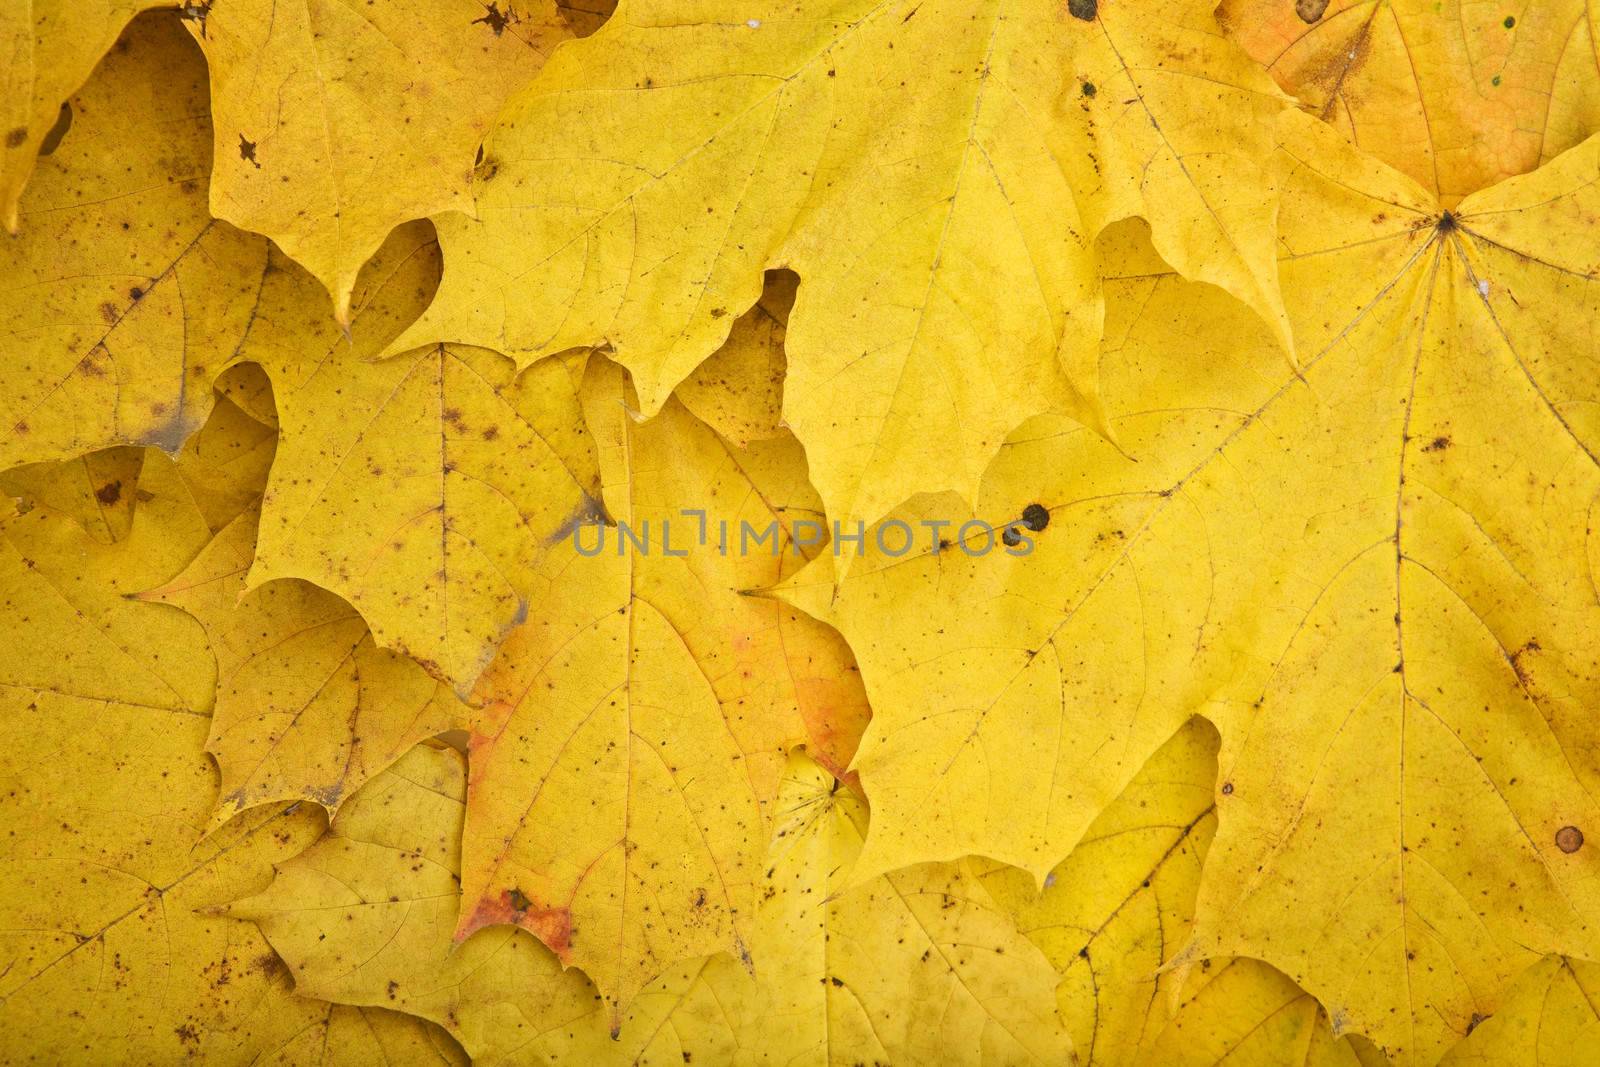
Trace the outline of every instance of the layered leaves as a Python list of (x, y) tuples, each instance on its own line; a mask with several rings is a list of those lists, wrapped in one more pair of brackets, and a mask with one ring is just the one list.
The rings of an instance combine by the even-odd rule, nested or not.
[(0, 385), (0, 466), (64, 459), (119, 443), (151, 444), (175, 453), (210, 410), (210, 378), (227, 361), (249, 322), (266, 266), (267, 244), (209, 216), (205, 192), (211, 165), (204, 63), (171, 17), (150, 16), (132, 25), (88, 84), (65, 105), (74, 118), (50, 154), (43, 159), (20, 207), (22, 232), (0, 250), (0, 343), (5, 346), (6, 374)]
[(990, 471), (979, 508), (996, 526), (1040, 503), (1031, 553), (937, 554), (860, 561), (837, 594), (826, 570), (790, 594), (837, 624), (861, 659), (876, 713), (856, 763), (876, 811), (865, 870), (893, 869), (914, 857), (979, 852), (1044, 874), (1183, 717), (1203, 708), (1222, 729), (1219, 835), (1209, 858), (1189, 958), (1249, 954), (1273, 963), (1394, 1056), (1428, 1062), (1496, 1005), (1507, 982), (1542, 951), (1593, 952), (1597, 861), (1580, 836), (1595, 817), (1587, 708), (1600, 682), (1592, 641), (1600, 616), (1590, 573), (1589, 513), (1600, 483), (1592, 448), (1593, 381), (1572, 331), (1585, 329), (1593, 261), (1571, 220), (1592, 213), (1595, 145), (1441, 214), (1411, 182), (1345, 150), (1325, 127), (1304, 119), (1286, 149), (1283, 276), (1306, 357), (1304, 378), (1276, 366), (1269, 335), (1240, 307), (1206, 297), (1135, 254), (1109, 325), (1103, 369), (1130, 403), (1112, 416), (1120, 451), (1078, 426), (1040, 421), (1017, 435)]
[(251, 585), (290, 576), (315, 583), (349, 601), (369, 623), (380, 645), (408, 654), (465, 696), (506, 633), (528, 613), (539, 558), (564, 527), (598, 513), (599, 469), (579, 416), (575, 381), (558, 361), (518, 378), (509, 360), (484, 350), (438, 344), (379, 362), (370, 359), (424, 304), (438, 277), (437, 248), (425, 223), (398, 231), (363, 275), (349, 337), (334, 324), (312, 278), (276, 256), (251, 328), (237, 355), (262, 366), (272, 383), (281, 440), (265, 498)]
[(14, 641), (0, 676), (6, 803), (0, 813), (7, 880), (1, 895), (0, 1006), (10, 1053), (22, 1058), (136, 1059), (155, 1063), (202, 1055), (208, 1062), (245, 1064), (314, 1021), (319, 1006), (292, 997), (279, 961), (256, 932), (206, 910), (266, 884), (273, 863), (306, 847), (321, 827), (312, 811), (259, 809), (209, 838), (203, 832), (217, 789), (216, 772), (202, 751), (214, 670), (198, 625), (171, 608), (128, 600), (124, 595), (163, 579), (205, 540), (206, 527), (169, 463), (159, 455), (147, 457), (139, 484), (144, 495), (127, 538), (109, 547), (93, 540), (69, 518), (42, 507), (6, 518), (0, 534), (0, 612)]
[[(681, 960), (721, 950), (746, 955), (744, 927), (755, 900), (761, 860), (787, 747), (804, 737), (807, 706), (850, 696), (837, 677), (853, 671), (848, 652), (831, 631), (744, 591), (776, 582), (798, 562), (793, 512), (815, 509), (802, 457), (792, 438), (775, 441), (764, 454), (739, 455), (674, 402), (648, 423), (635, 422), (618, 368), (595, 361), (583, 389), (606, 480), (607, 511), (628, 528), (589, 525), (551, 548), (525, 623), (512, 633), (473, 695), (484, 710), (473, 719), (461, 935), (494, 923), (514, 922), (534, 932), (567, 963), (582, 967), (614, 1005), (626, 1004), (646, 982)], [(752, 551), (737, 544), (751, 529), (765, 539)]]
[(510, 0), (485, 6), (473, 0), (435, 0), (355, 6), (322, 0), (285, 5), (264, 0), (229, 0), (201, 5), (187, 23), (209, 62), (215, 125), (215, 158), (210, 201), (215, 216), (269, 237), (328, 289), (339, 321), (349, 322), (352, 291), (362, 266), (396, 225), (435, 213), (472, 208), (468, 190), (478, 143), (505, 99), (534, 75), (570, 30), (553, 0)]
[(1546, 163), (1600, 129), (1600, 65), (1596, 58), (1596, 12), (1587, 0), (1510, 5), (1445, 0), (1224, 0), (1217, 13), (1224, 26), (1308, 111), (1345, 132), (1352, 142), (1410, 176), (1437, 197), (1442, 208), (1453, 208), (1464, 196)]
[(1261, 73), (1219, 37), (1208, 5), (1193, 1), (1151, 10), (1120, 0), (1075, 4), (820, 1), (806, 4), (664, 4), (629, 2), (595, 36), (564, 49), (507, 109), (486, 142), (475, 193), (476, 217), (437, 216), (448, 269), (440, 296), (394, 350), (439, 340), (487, 345), (523, 362), (606, 341), (634, 377), (644, 412), (653, 413), (758, 297), (764, 267), (791, 267), (805, 283), (789, 327), (785, 419), (804, 444), (828, 515), (847, 524), (875, 518), (915, 492), (952, 488), (970, 495), (1005, 434), (1029, 415), (1061, 405), (1094, 412), (1093, 352), (1100, 319), (1092, 238), (1108, 222), (1136, 214), (1149, 218), (1159, 247), (1186, 273), (1230, 288), (1262, 313), (1291, 347), (1271, 261), (1274, 198), (1265, 164), (1281, 98)]

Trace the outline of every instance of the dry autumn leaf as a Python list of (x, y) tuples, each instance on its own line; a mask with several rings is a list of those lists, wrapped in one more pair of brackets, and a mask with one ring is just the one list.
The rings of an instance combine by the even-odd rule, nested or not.
[(225, 527), (178, 577), (142, 598), (183, 607), (203, 624), (218, 661), (218, 690), (207, 747), (221, 765), (222, 791), (212, 823), (219, 825), (256, 804), (306, 799), (335, 812), (342, 799), (421, 740), (459, 728), (468, 712), (447, 689), (407, 658), (377, 647), (365, 623), (343, 600), (310, 583), (294, 579), (272, 581), (246, 592), (245, 576), (253, 555), (258, 517), (253, 507)]
[(1066, 1062), (1068, 1044), (1050, 1006), (1054, 972), (970, 876), (949, 865), (906, 872), (836, 895), (860, 842), (866, 807), (803, 755), (790, 760), (753, 948), (756, 979), (728, 956), (692, 962), (648, 987), (634, 1002), (613, 1041), (589, 982), (567, 971), (521, 930), (489, 929), (451, 946), (464, 774), (455, 752), (418, 748), (351, 800), (326, 838), (284, 867), (269, 890), (232, 906), (231, 914), (254, 918), (290, 963), (301, 988), (340, 1003), (384, 1004), (440, 1021), (455, 1033), (477, 1062), (519, 1064), (574, 1062), (603, 1064), (939, 1062), (952, 1064)]
[(1464, 196), (1546, 163), (1600, 129), (1600, 63), (1596, 57), (1595, 12), (1588, 0), (1542, 0), (1536, 4), (1456, 0), (1222, 0), (1217, 15), (1230, 34), (1312, 113), (1341, 129), (1354, 143), (1410, 176), (1437, 197), (1442, 208), (1453, 208)]
[(1096, 1065), (1318, 1064), (1325, 1065), (1387, 1062), (1359, 1039), (1339, 1040), (1316, 1001), (1272, 968), (1253, 960), (1209, 960), (1193, 967), (1164, 968), (1189, 937), (1204, 858), (1215, 833), (1216, 732), (1209, 724), (1193, 719), (1152, 757), (1131, 784), (1099, 817), (1069, 857), (1048, 874), (1042, 892), (1025, 872), (986, 861), (972, 861), (989, 892), (1044, 952), (1061, 976), (1057, 999), (1082, 1063)]
[(1170, 1022), (1149, 1046), (1145, 1062), (1185, 1067), (1208, 1067), (1221, 1063), (1246, 1067), (1381, 1067), (1389, 1062), (1370, 1047), (1339, 1038), (1318, 1002), (1278, 972), (1255, 959), (1213, 961), (1190, 972)]
[[(761, 453), (737, 453), (674, 401), (657, 418), (641, 423), (628, 411), (626, 385), (616, 365), (595, 359), (583, 386), (589, 425), (599, 447), (607, 511), (642, 541), (625, 538), (620, 528), (589, 525), (564, 538), (546, 555), (527, 621), (512, 633), (476, 690), (463, 881), (462, 936), (493, 923), (517, 923), (532, 931), (570, 965), (582, 967), (619, 1012), (645, 984), (682, 960), (722, 950), (743, 954), (743, 918), (753, 909), (762, 853), (787, 746), (803, 738), (806, 719), (835, 713), (849, 722), (853, 664), (836, 633), (743, 591), (775, 582), (795, 566), (797, 517), (816, 507), (794, 439), (771, 441)], [(766, 539), (752, 551), (734, 543), (749, 529)]]
[(15, 467), (0, 474), (0, 490), (31, 506), (42, 506), (71, 516), (98, 542), (109, 545), (126, 537), (132, 524), (135, 487), (144, 461), (144, 449), (131, 446), (120, 446), (91, 453), (70, 461), (33, 463)]
[(1584, 228), (1596, 212), (1597, 141), (1442, 214), (1415, 184), (1346, 148), (1329, 128), (1296, 116), (1284, 151), (1283, 282), (1306, 358), (1303, 379), (1284, 368), (1254, 315), (1179, 279), (1146, 253), (1128, 255), (1108, 319), (1103, 370), (1120, 449), (1066, 421), (1039, 420), (1017, 434), (989, 471), (979, 508), (997, 526), (1038, 506), (1028, 555), (942, 553), (861, 560), (840, 589), (822, 567), (788, 594), (838, 626), (861, 661), (876, 714), (855, 764), (875, 808), (864, 875), (926, 857), (983, 853), (1044, 875), (1183, 718), (1203, 709), (1222, 730), (1220, 831), (1207, 861), (1190, 957), (1251, 955), (1273, 963), (1325, 1003), (1331, 1015), (1405, 1062), (1432, 1063), (1538, 954), (1600, 950), (1600, 853), (1581, 842), (1596, 821), (1594, 735), (1585, 713), (1600, 697), (1590, 516), (1600, 479), (1593, 452), (1596, 383), (1585, 351), (1596, 262)]
[(599, 471), (580, 417), (575, 385), (566, 367), (556, 360), (518, 377), (510, 361), (487, 350), (440, 344), (376, 362), (371, 358), (424, 304), (438, 277), (438, 252), (427, 224), (417, 223), (397, 230), (364, 272), (348, 337), (329, 319), (315, 281), (276, 254), (248, 333), (238, 349), (238, 359), (258, 363), (272, 381), (281, 440), (262, 508), (260, 535), (250, 585), (288, 577), (313, 582), (347, 600), (368, 621), (379, 644), (410, 655), (464, 696), (508, 632), (527, 613), (540, 557), (568, 526), (598, 513)]
[(215, 121), (215, 165), (211, 181), (210, 209), (220, 218), (269, 237), (331, 292), (339, 321), (348, 323), (352, 291), (362, 266), (398, 224), (448, 210), (472, 210), (469, 186), (478, 145), (504, 100), (537, 73), (554, 47), (572, 35), (554, 0), (392, 0), (361, 6), (318, 0), (283, 5), (272, 0), (222, 0), (201, 5), (187, 24), (207, 56)]
[[(651, 987), (637, 999), (614, 1042), (605, 1007), (581, 973), (566, 969), (527, 932), (503, 926), (482, 931), (458, 945), (453, 940), (459, 898), (460, 844), (466, 786), (465, 760), (453, 750), (419, 746), (369, 782), (340, 812), (327, 836), (281, 867), (270, 888), (229, 907), (231, 915), (254, 920), (289, 964), (300, 990), (339, 1003), (387, 1007), (432, 1020), (454, 1033), (475, 1062), (504, 1064), (593, 1063), (682, 1064), (681, 1048), (692, 1047), (707, 1062), (713, 1046), (730, 1048), (714, 1026), (696, 1035), (663, 1025), (679, 1010), (704, 965), (701, 961)], [(707, 992), (690, 997), (709, 1023), (718, 1013)], [(725, 959), (713, 965), (748, 983), (739, 966)]]
[(72, 123), (74, 112), (64, 101), (82, 86), (99, 60), (112, 47), (127, 24), (142, 11), (167, 4), (168, 0), (109, 0), (91, 5), (68, 0), (19, 0), (0, 9), (0, 53), (7, 61), (0, 75), (0, 129), (4, 129), (4, 145), (0, 152), (0, 218), (9, 232), (16, 233), (20, 226), (19, 200), (41, 150), (48, 149)]
[(93, 540), (69, 518), (42, 507), (6, 519), (0, 529), (0, 610), (5, 634), (25, 637), (11, 646), (0, 669), (0, 771), (7, 797), (0, 811), (0, 860), (8, 874), (0, 893), (0, 1026), (6, 1034), (6, 1055), (20, 1060), (160, 1063), (201, 1056), (206, 1062), (246, 1064), (314, 1019), (319, 1006), (291, 996), (277, 959), (254, 930), (204, 911), (267, 883), (272, 864), (306, 847), (322, 827), (313, 811), (259, 810), (207, 837), (203, 832), (216, 791), (216, 772), (202, 751), (214, 673), (199, 627), (174, 609), (127, 600), (126, 594), (163, 579), (206, 539), (206, 526), (168, 460), (154, 453), (145, 458), (134, 521), (126, 539), (109, 547)]
[(1101, 814), (1073, 852), (1046, 877), (1043, 890), (1027, 872), (990, 861), (970, 861), (988, 892), (1016, 920), (1019, 930), (1041, 948), (1059, 974), (1058, 1003), (1081, 1062), (1089, 1067), (1165, 1062), (1149, 1060), (1149, 1048), (1179, 1008), (1175, 988), (1183, 986), (1182, 974), (1160, 970), (1188, 939), (1203, 858), (1215, 831), (1216, 731), (1197, 720), (1184, 727), (1150, 759), (1126, 790)]
[(204, 193), (211, 166), (204, 63), (170, 15), (156, 14), (136, 20), (68, 106), (76, 117), (55, 150), (43, 160), (21, 203), (22, 235), (0, 243), (0, 342), (5, 347), (6, 371), (0, 379), (0, 468), (24, 462), (66, 459), (114, 444), (152, 444), (175, 454), (208, 413), (211, 375), (225, 363), (245, 330), (262, 282), (267, 243), (209, 217)]
[(1478, 1023), (1468, 1036), (1441, 1061), (1444, 1067), (1496, 1067), (1507, 1064), (1537, 1064), (1552, 1067), (1580, 1067), (1588, 1062), (1600, 1032), (1600, 970), (1595, 964), (1560, 957), (1542, 960), (1519, 977), (1494, 1015)]
[(1286, 103), (1267, 77), (1219, 35), (1208, 0), (990, 3), (939, 0), (667, 3), (627, 2), (596, 35), (562, 49), (529, 88), (512, 100), (486, 141), (475, 192), (476, 216), (436, 216), (448, 269), (438, 298), (392, 350), (443, 340), (488, 346), (526, 363), (575, 347), (608, 343), (632, 375), (647, 415), (725, 339), (736, 317), (757, 301), (765, 267), (790, 267), (804, 282), (789, 326), (784, 418), (804, 444), (828, 515), (854, 529), (917, 492), (950, 488), (970, 495), (1005, 434), (1031, 414), (1063, 406), (1094, 410), (1094, 357), (1100, 317), (1092, 239), (1107, 223), (1136, 214), (1150, 219), (1158, 246), (1185, 274), (1224, 286), (1261, 311), (1291, 349), (1273, 264), (1272, 118)]

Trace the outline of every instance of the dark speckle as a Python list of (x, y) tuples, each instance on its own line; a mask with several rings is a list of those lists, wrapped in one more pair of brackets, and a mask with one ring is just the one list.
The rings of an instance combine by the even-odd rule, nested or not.
[(1453, 232), (1457, 229), (1457, 220), (1451, 211), (1444, 211), (1435, 225), (1440, 234), (1449, 234)]
[(1041, 531), (1049, 525), (1050, 517), (1049, 510), (1039, 503), (1031, 503), (1025, 507), (1022, 513), (1022, 523), (1029, 530), (1035, 532)]
[(1451, 447), (1452, 443), (1451, 438), (1447, 436), (1438, 436), (1433, 439), (1428, 444), (1423, 446), (1422, 451), (1426, 453), (1437, 452), (1446, 450)]
[(508, 895), (509, 902), (515, 910), (520, 912), (528, 910), (531, 905), (531, 900), (518, 888), (514, 887), (510, 891)]
[(1515, 27), (1516, 23), (1516, 20), (1514, 16), (1507, 16), (1503, 21), (1503, 27), (1509, 30)]
[(258, 170), (262, 167), (256, 159), (256, 153), (257, 143), (246, 139), (241, 133), (239, 139), (239, 153), (242, 160), (249, 162)]
[(96, 490), (95, 495), (100, 504), (107, 506), (114, 505), (121, 497), (121, 482), (119, 480), (110, 482)]
[(1096, 96), (1097, 92), (1097, 88), (1093, 82), (1087, 81), (1081, 82), (1081, 94), (1087, 98), (1092, 98)]
[(1577, 852), (1582, 846), (1584, 842), (1584, 835), (1577, 826), (1567, 825), (1556, 832), (1555, 839), (1557, 845), (1563, 853), (1570, 854)]
[(1221, 788), (1221, 793), (1224, 795), (1231, 795), (1234, 791), (1234, 785), (1230, 782), (1224, 782)]
[(1092, 21), (1097, 17), (1098, 0), (1068, 0), (1068, 11), (1073, 17), (1085, 21)]

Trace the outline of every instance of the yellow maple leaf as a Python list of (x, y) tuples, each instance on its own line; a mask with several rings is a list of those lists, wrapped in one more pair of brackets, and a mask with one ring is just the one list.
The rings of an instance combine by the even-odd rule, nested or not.
[(333, 296), (338, 321), (348, 322), (352, 290), (362, 265), (400, 223), (440, 212), (472, 209), (469, 188), (477, 146), (504, 100), (537, 72), (554, 47), (572, 34), (553, 0), (395, 0), (358, 7), (322, 0), (285, 5), (268, 0), (227, 0), (187, 22), (209, 61), (215, 122), (215, 159), (210, 202), (213, 213), (243, 228), (266, 235), (319, 280)]
[(41, 162), (21, 206), (23, 233), (0, 246), (0, 340), (7, 352), (0, 378), (0, 466), (61, 459), (120, 443), (153, 444), (175, 453), (204, 419), (211, 401), (210, 379), (239, 341), (252, 310), (266, 262), (266, 243), (209, 217), (204, 191), (211, 166), (204, 63), (170, 17), (152, 15), (136, 21), (69, 106), (78, 117), (55, 150)]
[(212, 531), (220, 531), (260, 501), (276, 451), (277, 437), (275, 429), (256, 420), (224, 396), (217, 397), (205, 423), (192, 434), (177, 458), (177, 468)]
[(222, 773), (222, 794), (212, 822), (218, 826), (238, 813), (262, 803), (307, 799), (335, 812), (342, 799), (421, 740), (460, 727), (466, 712), (449, 690), (405, 657), (377, 647), (364, 621), (342, 599), (297, 578), (272, 581), (246, 592), (245, 576), (253, 555), (258, 515), (253, 507), (226, 526), (178, 577), (142, 598), (182, 607), (203, 623), (218, 661), (219, 683), (207, 750), (217, 757)]
[(1518, 978), (1493, 1016), (1478, 1022), (1467, 1037), (1451, 1049), (1441, 1062), (1442, 1067), (1497, 1067), (1507, 1064), (1539, 1064), (1554, 1067), (1582, 1067), (1590, 1061), (1600, 1027), (1600, 969), (1595, 964), (1558, 956), (1540, 961)]
[(124, 538), (130, 530), (133, 517), (134, 491), (144, 459), (144, 449), (132, 446), (120, 446), (90, 453), (69, 461), (25, 464), (0, 473), (0, 490), (26, 503), (26, 507), (43, 506), (69, 515), (97, 541), (103, 544), (111, 544)]
[(389, 1067), (467, 1067), (468, 1059), (452, 1038), (437, 1025), (410, 1015), (375, 1007), (355, 1008), (338, 1005), (321, 1005), (322, 1012), (278, 1047), (257, 1052), (251, 1067), (364, 1067), (378, 1062)]
[(210, 1062), (243, 1064), (302, 1029), (323, 1007), (291, 996), (279, 961), (253, 929), (204, 911), (266, 883), (272, 864), (306, 847), (322, 827), (313, 811), (259, 810), (207, 837), (202, 831), (216, 794), (216, 773), (203, 751), (214, 673), (199, 626), (171, 608), (128, 600), (126, 595), (166, 577), (205, 540), (206, 526), (168, 460), (151, 453), (139, 478), (140, 501), (128, 537), (109, 547), (93, 540), (69, 518), (42, 507), (8, 518), (0, 529), (0, 630), (13, 637), (0, 668), (0, 771), (6, 781), (7, 803), (0, 807), (0, 929), (0, 1017), (8, 1059), (171, 1062), (198, 1055)]
[(777, 436), (782, 432), (782, 396), (786, 364), (783, 346), (789, 314), (797, 294), (798, 278), (790, 271), (769, 272), (760, 300), (735, 322), (724, 345), (708, 357), (674, 390), (674, 396), (697, 417), (738, 448)]
[(1585, 355), (1597, 265), (1581, 220), (1595, 215), (1599, 142), (1589, 142), (1537, 172), (1475, 195), (1448, 215), (1412, 182), (1346, 147), (1328, 126), (1293, 115), (1284, 152), (1283, 280), (1306, 359), (1303, 379), (1277, 364), (1270, 338), (1245, 310), (1183, 283), (1132, 241), (1108, 320), (1104, 368), (1122, 452), (1065, 420), (1040, 420), (1019, 432), (990, 469), (980, 506), (994, 526), (1031, 513), (1030, 552), (944, 553), (862, 560), (839, 590), (825, 568), (788, 594), (840, 628), (861, 661), (876, 713), (855, 764), (875, 807), (864, 875), (921, 858), (983, 853), (1043, 875), (1182, 719), (1202, 709), (1222, 730), (1221, 828), (1209, 857), (1190, 957), (1253, 955), (1277, 966), (1396, 1058), (1431, 1063), (1537, 954), (1600, 948), (1600, 854), (1581, 837), (1598, 822), (1586, 710), (1600, 695), (1589, 514), (1600, 480), (1594, 454), (1596, 379)]
[(425, 222), (397, 230), (364, 273), (349, 338), (332, 323), (314, 280), (287, 261), (276, 257), (237, 359), (259, 363), (273, 383), (281, 441), (262, 507), (260, 539), (250, 577), (252, 587), (279, 578), (303, 578), (345, 598), (367, 621), (380, 645), (404, 652), (465, 695), (509, 629), (527, 613), (538, 560), (566, 525), (596, 514), (599, 475), (567, 367), (554, 361), (519, 377), (509, 360), (482, 349), (440, 344), (381, 361), (370, 359), (423, 304), (438, 276), (437, 247)]
[(1311, 112), (1344, 131), (1356, 144), (1409, 175), (1451, 209), (1468, 194), (1541, 165), (1600, 129), (1600, 66), (1596, 59), (1595, 16), (1587, 0), (1542, 0), (1538, 3), (1503, 4), (1450, 0), (1223, 0), (1217, 15), (1232, 36)]
[(421, 747), (373, 781), (340, 814), (327, 838), (286, 864), (268, 890), (232, 905), (230, 914), (254, 919), (290, 963), (300, 988), (340, 1003), (383, 1004), (443, 1022), (478, 1061), (519, 1064), (574, 1062), (602, 1064), (932, 1062), (957, 1064), (1067, 1062), (1069, 1045), (1050, 1003), (1054, 972), (974, 879), (956, 865), (931, 866), (894, 875), (862, 888), (836, 893), (860, 844), (866, 806), (804, 755), (789, 761), (752, 950), (756, 978), (728, 956), (692, 961), (648, 986), (633, 1002), (613, 1041), (590, 984), (520, 930), (490, 928), (452, 945), (465, 774), (456, 752)]
[[(680, 975), (664, 979), (638, 998), (614, 1042), (606, 1010), (581, 972), (566, 969), (526, 931), (503, 926), (482, 931), (458, 945), (452, 938), (460, 899), (461, 830), (466, 790), (466, 764), (458, 752), (427, 745), (414, 749), (352, 796), (321, 841), (283, 864), (269, 888), (229, 906), (230, 915), (254, 920), (288, 962), (299, 990), (338, 1003), (390, 1007), (446, 1026), (476, 1061), (499, 1063), (657, 1063), (667, 1049), (680, 1065), (671, 1029), (662, 1027), (703, 967), (699, 960)], [(683, 1036), (696, 1050), (709, 1051), (696, 1034)], [(726, 960), (719, 964), (747, 982), (738, 966)]]
[(1027, 872), (988, 860), (969, 861), (989, 893), (1016, 921), (1019, 929), (1042, 949), (1060, 976), (1058, 1003), (1082, 1062), (1090, 1067), (1151, 1062), (1148, 1048), (1177, 1011), (1182, 975), (1160, 970), (1188, 938), (1204, 855), (1215, 832), (1216, 731), (1206, 723), (1193, 720), (1157, 751), (1125, 790), (1099, 817), (1071, 854), (1048, 874), (1043, 890)]
[(74, 3), (70, 0), (22, 0), (0, 9), (0, 51), (8, 60), (0, 76), (0, 127), (5, 134), (0, 154), (0, 219), (13, 235), (20, 229), (19, 200), (41, 149), (46, 149), (74, 122), (74, 111), (63, 102), (83, 85), (99, 60), (116, 42), (124, 27), (142, 11), (171, 4), (169, 0), (116, 0), (95, 4)]
[[(635, 420), (619, 367), (596, 358), (583, 385), (588, 424), (597, 441), (608, 513), (626, 527), (582, 527), (547, 553), (526, 623), (514, 631), (478, 684), (472, 750), (461, 935), (495, 923), (517, 923), (533, 931), (567, 963), (581, 967), (619, 1010), (649, 981), (681, 960), (723, 950), (742, 952), (741, 916), (750, 914), (786, 746), (803, 738), (808, 704), (849, 697), (854, 665), (837, 634), (771, 600), (742, 594), (778, 580), (803, 560), (799, 522), (817, 509), (798, 444), (788, 435), (737, 453), (674, 400), (649, 422)], [(746, 530), (763, 538), (751, 548)]]
[(627, 2), (596, 35), (561, 50), (490, 131), (475, 193), (476, 216), (436, 216), (448, 268), (438, 299), (393, 350), (441, 340), (487, 345), (525, 362), (605, 341), (632, 374), (647, 415), (726, 337), (735, 318), (758, 299), (764, 267), (790, 267), (805, 281), (789, 325), (784, 417), (805, 445), (827, 513), (853, 529), (917, 492), (953, 488), (970, 496), (1005, 434), (1031, 414), (1063, 406), (1094, 411), (1094, 347), (1101, 319), (1092, 239), (1109, 222), (1137, 214), (1149, 218), (1159, 248), (1188, 275), (1224, 286), (1258, 309), (1291, 347), (1272, 261), (1274, 197), (1267, 169), (1273, 117), (1286, 102), (1267, 77), (1219, 35), (1207, 0), (1180, 3), (922, 0), (678, 3)]
[(1186, 1067), (1206, 1067), (1221, 1063), (1246, 1067), (1282, 1067), (1288, 1063), (1308, 1067), (1384, 1067), (1390, 1062), (1369, 1044), (1336, 1035), (1331, 1020), (1316, 1000), (1270, 966), (1253, 959), (1213, 960), (1189, 973), (1170, 1021), (1148, 1046), (1144, 1062)]
[(1057, 1000), (1083, 1062), (1090, 1065), (1257, 1063), (1347, 1064), (1387, 1062), (1359, 1038), (1338, 1040), (1328, 1018), (1312, 998), (1273, 968), (1252, 960), (1221, 960), (1164, 969), (1190, 935), (1204, 860), (1216, 830), (1215, 801), (1217, 733), (1209, 724), (1193, 719), (1149, 759), (1134, 780), (1098, 818), (1072, 853), (1049, 874), (1041, 892), (1026, 872), (989, 861), (969, 860), (992, 896), (1046, 954), (1061, 976)]

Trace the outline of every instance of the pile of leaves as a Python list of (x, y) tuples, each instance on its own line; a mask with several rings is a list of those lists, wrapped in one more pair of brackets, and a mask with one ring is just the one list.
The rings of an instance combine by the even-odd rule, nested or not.
[(1580, 0), (624, 0), (351, 0), (30, 0), (0, 13), (0, 215), (0, 720), (0, 1059), (9, 1062), (762, 1064), (1581, 1063), (1600, 1024), (1600, 614), (1600, 138), (1600, 24)]

